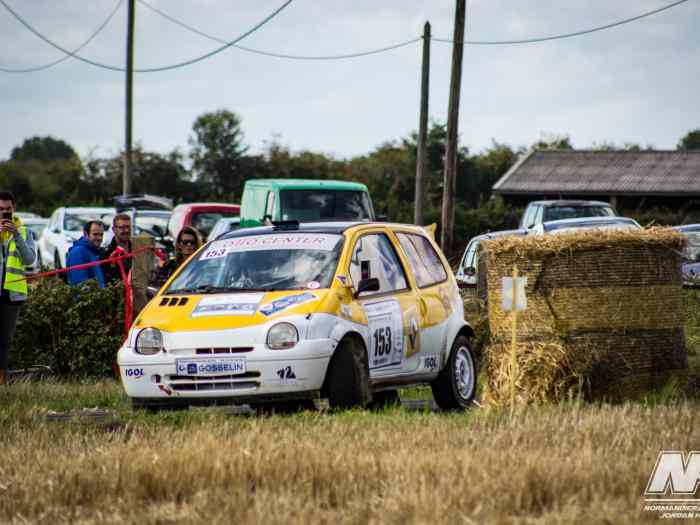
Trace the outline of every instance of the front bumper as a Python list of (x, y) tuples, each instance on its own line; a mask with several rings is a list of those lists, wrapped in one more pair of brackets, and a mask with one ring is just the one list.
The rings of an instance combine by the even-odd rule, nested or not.
[[(331, 339), (304, 340), (291, 349), (273, 351), (262, 345), (253, 345), (250, 351), (226, 353), (202, 354), (193, 349), (164, 352), (151, 356), (144, 356), (135, 352), (133, 348), (125, 346), (120, 349), (117, 360), (119, 367), (121, 380), (127, 395), (132, 398), (167, 401), (171, 399), (174, 405), (190, 399), (192, 403), (224, 400), (234, 403), (263, 402), (278, 399), (308, 399), (316, 396), (323, 383), (328, 365), (337, 342)], [(187, 375), (176, 370), (176, 360), (189, 360), (202, 358), (245, 359), (245, 373), (201, 375)]]

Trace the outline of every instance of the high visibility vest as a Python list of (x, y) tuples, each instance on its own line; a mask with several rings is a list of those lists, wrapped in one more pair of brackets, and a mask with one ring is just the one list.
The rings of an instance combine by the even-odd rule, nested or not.
[[(3, 288), (16, 294), (21, 294), (26, 297), (28, 293), (27, 281), (24, 279), (25, 275), (24, 266), (18, 250), (15, 243), (14, 238), (10, 238), (8, 255), (5, 261), (5, 279)], [(19, 230), (22, 237), (26, 242), (27, 236), (27, 227), (21, 226)]]

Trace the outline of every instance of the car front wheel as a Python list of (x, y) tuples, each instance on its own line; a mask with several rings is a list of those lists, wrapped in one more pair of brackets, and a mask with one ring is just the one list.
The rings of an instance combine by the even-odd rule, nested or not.
[(345, 409), (355, 407), (365, 407), (368, 403), (370, 398), (369, 385), (369, 375), (367, 353), (363, 345), (356, 338), (346, 336), (335, 350), (328, 367), (324, 389), (331, 409)]
[(464, 336), (458, 336), (453, 343), (447, 363), (438, 376), (431, 384), (434, 399), (440, 408), (444, 410), (463, 410), (469, 407), (476, 394), (476, 382), (477, 372), (476, 361), (471, 350), (468, 339)]

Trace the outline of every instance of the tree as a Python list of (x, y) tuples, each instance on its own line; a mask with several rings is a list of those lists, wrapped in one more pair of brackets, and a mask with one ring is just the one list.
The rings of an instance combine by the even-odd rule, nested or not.
[(551, 150), (556, 149), (573, 150), (574, 148), (571, 142), (569, 135), (543, 134), (538, 142), (532, 145), (534, 149), (542, 149)]
[(227, 110), (219, 110), (214, 112), (204, 114), (198, 117), (193, 125), (193, 136), (189, 138), (189, 143), (192, 148), (190, 155), (193, 162), (193, 170), (197, 181), (209, 185), (210, 193), (220, 199), (229, 200), (240, 199), (244, 181), (250, 174), (245, 172), (243, 168), (245, 154), (248, 149), (243, 143), (243, 133), (241, 129), (241, 118), (234, 113)]
[(48, 162), (60, 160), (76, 160), (78, 156), (72, 147), (62, 140), (52, 138), (51, 136), (41, 137), (36, 136), (24, 140), (21, 146), (13, 148), (11, 152), (10, 160), (24, 161), (33, 160)]
[(679, 142), (677, 146), (677, 150), (700, 150), (700, 129), (696, 129), (686, 134)]

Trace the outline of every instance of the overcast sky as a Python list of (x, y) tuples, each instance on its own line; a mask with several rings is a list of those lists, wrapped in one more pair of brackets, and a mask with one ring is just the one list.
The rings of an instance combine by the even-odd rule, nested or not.
[[(700, 0), (693, 0), (630, 24), (579, 37), (527, 45), (465, 47), (460, 124), (461, 143), (477, 153), (495, 141), (515, 146), (530, 145), (545, 134), (569, 134), (575, 147), (587, 149), (603, 142), (650, 144), (659, 149), (673, 149), (684, 134), (700, 127)], [(171, 71), (134, 74), (134, 139), (147, 150), (166, 153), (177, 147), (186, 153), (193, 122), (200, 114), (224, 108), (241, 115), (245, 140), (253, 152), (262, 152), (272, 139), (296, 151), (311, 150), (343, 157), (365, 154), (387, 141), (398, 140), (417, 128), (420, 90), (421, 43), (369, 57), (332, 61), (300, 61), (266, 57), (230, 48), (199, 63)], [(70, 143), (81, 155), (114, 156), (124, 146), (124, 74), (69, 59), (45, 71), (19, 74), (0, 73), (0, 159), (8, 158), (12, 148), (31, 136), (50, 135)], [(243, 46), (280, 53), (308, 55), (344, 54), (375, 49), (420, 36), (425, 20), (431, 21), (433, 37), (452, 38), (455, 2), (450, 0), (296, 0), (262, 28), (241, 42)], [(606, 24), (667, 5), (672, 0), (468, 0), (467, 27), (469, 40), (512, 40), (572, 32)], [(106, 19), (118, 0), (3, 0), (33, 27), (65, 48), (74, 50)], [(283, 4), (283, 0), (147, 0), (151, 5), (213, 37), (229, 41), (246, 31)], [(135, 68), (172, 65), (207, 53), (220, 46), (165, 19), (136, 0)], [(62, 54), (36, 37), (0, 4), (0, 68), (29, 68), (57, 60)], [(111, 21), (79, 55), (98, 62), (125, 67), (126, 0)], [(451, 44), (432, 42), (429, 116), (436, 121), (446, 122), (451, 54)]]

